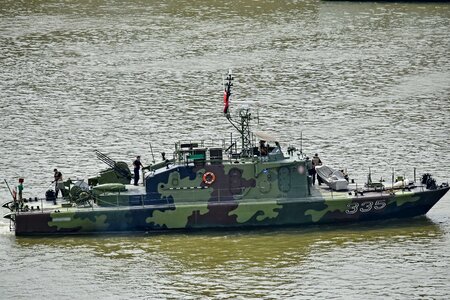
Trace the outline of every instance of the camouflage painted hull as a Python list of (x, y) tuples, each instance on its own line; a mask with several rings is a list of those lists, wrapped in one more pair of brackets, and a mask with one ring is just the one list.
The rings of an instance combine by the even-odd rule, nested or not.
[(449, 189), (448, 185), (433, 190), (399, 191), (395, 194), (375, 192), (370, 192), (357, 196), (346, 193), (327, 193), (314, 188), (314, 192), (311, 197), (294, 199), (268, 200), (251, 200), (195, 202), (191, 202), (161, 205), (148, 205), (144, 206), (104, 208), (63, 208), (58, 212), (25, 212), (15, 213), (12, 217), (15, 221), (15, 235), (85, 234), (116, 232), (143, 232), (199, 229), (292, 226), (360, 221), (412, 217), (426, 214), (445, 194)]

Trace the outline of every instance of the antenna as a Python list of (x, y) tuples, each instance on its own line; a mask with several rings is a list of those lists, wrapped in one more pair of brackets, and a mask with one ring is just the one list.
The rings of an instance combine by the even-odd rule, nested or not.
[(154, 155), (151, 144), (149, 141), (150, 150), (151, 150), (152, 159), (152, 163), (155, 164), (155, 160)]
[(302, 151), (302, 130), (300, 133), (301, 137), (300, 135), (300, 153), (303, 154)]
[(241, 108), (238, 110), (239, 116), (239, 120), (237, 121), (232, 120), (231, 115), (229, 111), (229, 100), (232, 94), (231, 89), (233, 85), (232, 81), (234, 80), (232, 73), (230, 69), (226, 78), (224, 94), (224, 111), (223, 111), (231, 125), (240, 133), (241, 137), (241, 157), (252, 157), (252, 147), (250, 127), (251, 114), (249, 108)]

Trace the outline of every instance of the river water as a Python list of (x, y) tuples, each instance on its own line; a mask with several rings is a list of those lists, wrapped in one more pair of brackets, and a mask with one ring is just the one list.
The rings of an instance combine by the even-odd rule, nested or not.
[[(222, 115), (222, 79), (231, 67), (235, 78), (232, 111), (245, 104), (254, 109), (255, 123), (253, 128), (275, 132), (284, 146), (295, 145), (309, 155), (318, 152), (325, 163), (336, 168), (347, 168), (351, 178), (363, 183), (370, 168), (374, 178), (390, 178), (392, 173), (412, 178), (414, 166), (418, 175), (430, 171), (440, 183), (450, 178), (449, 126), (450, 122), (450, 5), (446, 3), (397, 3), (241, 0), (237, 1), (198, 0), (158, 1), (24, 1), (2, 0), (0, 11), (0, 175), (13, 186), (19, 177), (25, 177), (25, 196), (42, 196), (50, 186), (54, 168), (60, 169), (66, 178), (88, 178), (107, 166), (95, 158), (94, 148), (129, 164), (136, 155), (141, 155), (145, 164), (152, 161), (150, 143), (157, 161), (161, 152), (171, 153), (173, 144), (179, 140), (227, 138), (232, 129)], [(448, 299), (450, 292), (450, 195), (446, 195), (426, 216), (410, 220), (330, 226), (265, 230), (162, 234), (110, 235), (89, 237), (25, 238), (12, 235), (7, 220), (0, 220), (0, 299), (95, 299), (166, 298), (349, 299), (423, 299)], [(10, 198), (5, 184), (0, 189), (1, 202)]]

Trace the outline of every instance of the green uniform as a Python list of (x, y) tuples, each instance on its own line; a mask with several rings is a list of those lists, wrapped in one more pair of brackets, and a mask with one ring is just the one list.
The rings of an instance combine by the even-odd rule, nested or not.
[(18, 190), (19, 200), (22, 200), (22, 193), (24, 188), (22, 183), (21, 182), (18, 186)]

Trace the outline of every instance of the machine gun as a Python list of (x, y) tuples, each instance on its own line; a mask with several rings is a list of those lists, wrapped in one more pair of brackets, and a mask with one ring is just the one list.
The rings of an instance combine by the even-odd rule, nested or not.
[(96, 177), (97, 180), (93, 180), (92, 185), (96, 185), (95, 183), (101, 184), (108, 183), (121, 183), (126, 184), (130, 182), (132, 175), (127, 164), (124, 162), (117, 162), (112, 159), (105, 154), (95, 149), (94, 151), (98, 159), (103, 162), (111, 168), (101, 172), (99, 177)]

